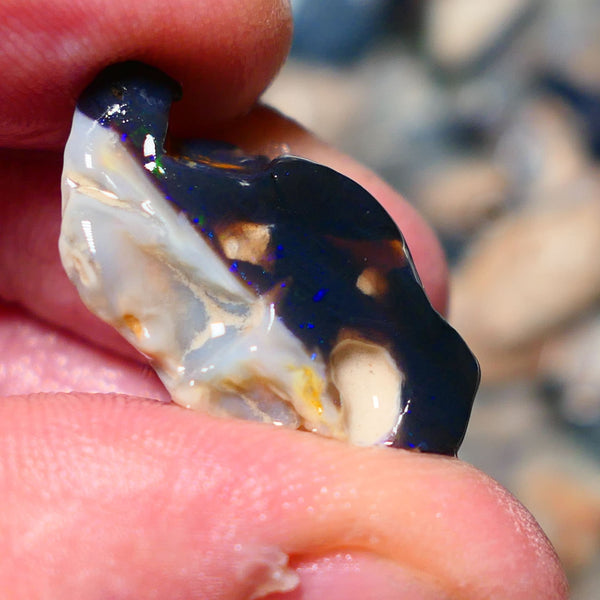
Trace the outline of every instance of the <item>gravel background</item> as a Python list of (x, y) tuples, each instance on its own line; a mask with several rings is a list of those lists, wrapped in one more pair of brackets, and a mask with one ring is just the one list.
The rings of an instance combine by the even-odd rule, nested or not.
[(293, 55), (264, 99), (366, 164), (389, 181), (427, 216), (443, 240), (452, 269), (451, 320), (481, 360), (483, 380), (461, 456), (507, 486), (535, 515), (555, 545), (569, 575), (574, 600), (600, 600), (600, 169), (600, 3), (590, 0), (496, 0), (366, 1), (352, 0), (293, 0), (297, 26)]

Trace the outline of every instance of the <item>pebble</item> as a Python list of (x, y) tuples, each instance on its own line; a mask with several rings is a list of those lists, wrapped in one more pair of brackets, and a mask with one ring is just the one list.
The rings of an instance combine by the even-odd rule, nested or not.
[(515, 193), (525, 198), (544, 197), (563, 184), (570, 184), (588, 167), (590, 160), (575, 114), (563, 102), (552, 96), (535, 96), (526, 100), (506, 124), (495, 142), (495, 161), (510, 173), (515, 187)]
[(546, 342), (541, 352), (538, 371), (540, 377), (550, 388), (560, 392), (558, 407), (564, 419), (576, 426), (600, 428), (600, 316), (594, 310), (589, 317), (584, 318), (575, 326), (560, 333)]
[(366, 91), (352, 71), (335, 69), (325, 65), (309, 66), (300, 61), (291, 59), (272, 87), (267, 90), (262, 99), (265, 103), (278, 107), (285, 107), (285, 114), (300, 123), (324, 140), (332, 142), (339, 140), (352, 125), (358, 115), (363, 111), (366, 100)]
[(508, 210), (510, 203), (510, 182), (508, 172), (495, 162), (484, 157), (467, 157), (462, 159), (455, 159), (434, 169), (429, 169), (413, 191), (413, 195), (421, 211), (431, 224), (442, 234), (464, 236), (472, 233)]
[(472, 245), (466, 258), (455, 273), (452, 285), (451, 321), (471, 345), (477, 355), (478, 348), (510, 350), (533, 342), (587, 310), (600, 298), (600, 186), (593, 195), (570, 204), (534, 211), (524, 211), (507, 217), (488, 230), (484, 236)]
[(428, 4), (425, 33), (429, 53), (435, 62), (443, 68), (453, 71), (465, 69), (483, 60), (486, 54), (490, 53), (508, 37), (511, 29), (516, 28), (536, 3), (530, 0), (488, 0), (484, 2), (480, 0), (431, 0)]
[(372, 42), (383, 33), (392, 4), (391, 0), (371, 0), (367, 1), (345, 0), (292, 0), (292, 7), (295, 24), (295, 34), (291, 54), (305, 59), (328, 64), (348, 63), (360, 57)]
[(600, 63), (597, 58), (600, 54), (600, 4), (595, 0), (545, 0), (545, 10), (540, 17), (542, 34), (539, 41), (545, 71), (568, 76), (576, 85), (591, 89), (600, 90)]

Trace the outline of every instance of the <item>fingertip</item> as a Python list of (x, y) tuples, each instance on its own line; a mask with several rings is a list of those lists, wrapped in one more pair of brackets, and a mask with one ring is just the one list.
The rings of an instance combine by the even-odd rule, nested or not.
[(455, 520), (455, 526), (470, 530), (473, 538), (478, 540), (470, 559), (486, 574), (479, 582), (482, 590), (488, 585), (490, 590), (498, 589), (490, 597), (511, 599), (515, 598), (549, 600), (569, 600), (568, 583), (565, 572), (553, 546), (533, 516), (514, 495), (488, 475), (465, 463), (459, 463), (463, 469), (462, 493), (457, 494), (454, 514), (450, 513), (450, 518)]
[[(285, 569), (286, 556), (299, 571), (309, 557), (359, 552), (366, 556), (365, 577), (382, 586), (381, 571), (391, 567), (400, 582), (404, 574), (421, 583), (433, 582), (451, 598), (514, 600), (567, 600), (567, 583), (552, 548), (534, 520), (515, 499), (486, 476), (456, 459), (383, 448), (357, 448), (310, 434), (244, 422), (213, 418), (177, 407), (121, 396), (65, 394), (6, 399), (0, 406), (0, 445), (8, 465), (0, 480), (0, 488), (10, 508), (1, 515), (0, 526), (11, 532), (13, 544), (36, 523), (53, 516), (57, 530), (41, 531), (38, 541), (23, 554), (8, 553), (0, 569), (0, 588), (4, 577), (28, 577), (29, 569), (15, 570), (17, 564), (36, 565), (35, 585), (55, 584), (58, 591), (73, 583), (69, 568), (86, 574), (76, 581), (79, 590), (91, 590), (108, 573), (139, 591), (152, 584), (173, 598), (186, 598), (193, 587), (215, 598), (239, 597), (239, 585), (252, 586)], [(34, 480), (48, 492), (43, 498), (33, 487), (14, 483)], [(49, 552), (58, 534), (63, 541), (60, 553)], [(340, 575), (338, 569), (330, 580), (332, 586)], [(388, 562), (379, 565), (371, 556)], [(309, 583), (318, 590), (319, 581)]]
[(231, 118), (248, 110), (279, 69), (288, 52), (291, 36), (291, 16), (287, 0), (210, 0), (199, 3), (192, 0), (175, 0), (167, 5), (139, 0), (124, 0), (108, 3), (98, 0), (54, 0), (47, 2), (38, 2), (9, 3), (0, 22), (0, 67), (3, 75), (0, 84), (0, 145), (8, 147), (37, 148), (59, 148), (66, 139), (75, 102), (82, 90), (101, 69), (112, 63), (130, 59), (148, 62), (164, 70), (183, 84), (186, 89), (186, 99), (179, 110), (181, 114), (194, 113), (196, 118), (204, 123)]

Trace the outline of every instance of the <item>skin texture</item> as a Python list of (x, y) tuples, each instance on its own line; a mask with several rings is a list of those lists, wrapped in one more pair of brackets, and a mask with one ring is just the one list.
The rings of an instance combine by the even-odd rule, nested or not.
[(0, 545), (0, 596), (13, 599), (178, 598), (244, 599), (253, 597), (287, 555), (301, 583), (294, 591), (270, 598), (417, 599), (566, 599), (566, 581), (551, 547), (530, 515), (504, 490), (487, 477), (457, 460), (396, 450), (355, 448), (312, 435), (248, 423), (216, 419), (171, 405), (155, 376), (119, 337), (85, 311), (60, 268), (56, 246), (60, 214), (59, 182), (62, 150), (77, 95), (102, 67), (118, 60), (137, 59), (155, 64), (182, 82), (187, 98), (173, 117), (173, 132), (228, 138), (250, 151), (274, 152), (284, 144), (297, 153), (335, 167), (362, 183), (389, 209), (406, 236), (429, 295), (440, 311), (445, 307), (446, 273), (440, 249), (429, 229), (406, 203), (369, 171), (331, 149), (278, 114), (253, 104), (285, 58), (291, 30), (288, 6), (274, 0), (175, 1), (165, 6), (151, 1), (7, 1), (0, 16), (0, 173), (4, 184), (0, 202)]

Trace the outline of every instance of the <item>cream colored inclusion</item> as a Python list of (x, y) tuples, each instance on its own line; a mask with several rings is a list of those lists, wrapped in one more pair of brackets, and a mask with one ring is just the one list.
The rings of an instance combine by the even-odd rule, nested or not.
[(400, 410), (400, 394), (402, 382), (402, 376), (395, 363), (385, 348), (375, 344), (354, 339), (346, 339), (339, 343), (334, 350), (331, 358), (332, 378), (340, 394), (341, 401), (345, 408), (346, 423), (350, 439), (355, 443), (361, 445), (372, 445), (384, 438), (395, 426)]

